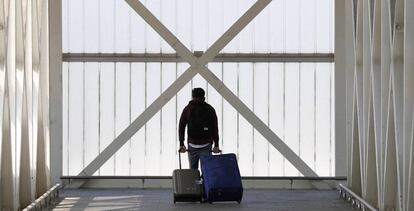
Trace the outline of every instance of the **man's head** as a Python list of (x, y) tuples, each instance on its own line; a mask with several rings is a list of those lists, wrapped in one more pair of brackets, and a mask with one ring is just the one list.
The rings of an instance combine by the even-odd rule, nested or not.
[(205, 91), (201, 88), (194, 88), (192, 91), (192, 98), (194, 99), (201, 100), (205, 100)]

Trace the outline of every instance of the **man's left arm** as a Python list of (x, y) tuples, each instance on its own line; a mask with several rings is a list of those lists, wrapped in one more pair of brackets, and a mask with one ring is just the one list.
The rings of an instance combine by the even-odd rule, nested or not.
[(212, 119), (212, 132), (213, 132), (212, 136), (214, 143), (214, 147), (219, 147), (219, 141), (218, 124), (218, 119), (215, 111), (213, 107), (212, 109), (213, 110), (212, 114), (213, 112)]

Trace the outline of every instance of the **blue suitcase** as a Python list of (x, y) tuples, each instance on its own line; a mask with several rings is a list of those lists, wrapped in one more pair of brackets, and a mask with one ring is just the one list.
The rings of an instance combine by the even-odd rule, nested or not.
[(242, 200), (243, 190), (240, 173), (237, 162), (236, 155), (231, 153), (232, 154), (210, 155), (205, 155), (200, 157), (202, 176), (203, 174), (203, 180), (204, 194), (208, 202), (210, 203), (218, 201), (237, 201), (239, 204)]

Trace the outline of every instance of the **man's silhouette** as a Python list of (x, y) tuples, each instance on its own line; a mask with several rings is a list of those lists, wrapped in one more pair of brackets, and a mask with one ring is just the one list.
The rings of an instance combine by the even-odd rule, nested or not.
[(194, 88), (192, 91), (192, 99), (182, 112), (179, 124), (179, 131), (180, 153), (183, 153), (187, 150), (184, 144), (184, 135), (185, 127), (188, 126), (187, 130), (188, 152), (189, 163), (191, 169), (198, 169), (198, 166), (200, 155), (207, 154), (211, 154), (212, 144), (214, 143), (213, 153), (219, 153), (220, 151), (218, 143), (219, 139), (218, 130), (218, 124), (216, 112), (212, 106), (205, 102), (205, 91), (201, 88)]

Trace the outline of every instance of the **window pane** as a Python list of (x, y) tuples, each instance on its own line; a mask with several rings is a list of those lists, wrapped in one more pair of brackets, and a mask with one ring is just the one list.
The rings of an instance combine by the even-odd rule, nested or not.
[[(314, 170), (320, 175), (329, 176), (333, 172), (334, 134), (332, 125), (333, 99), (332, 64), (304, 63), (212, 63), (207, 66), (245, 104), (283, 141)], [(64, 149), (65, 174), (76, 175), (120, 133), (134, 120), (190, 66), (185, 63), (63, 63), (69, 69), (63, 74), (64, 88), (64, 122), (67, 122)], [(178, 155), (176, 151), (178, 144), (177, 124), (182, 111), (190, 100), (192, 87), (203, 87), (206, 91), (206, 101), (215, 108), (218, 118), (220, 146), (226, 153), (235, 153), (238, 157), (241, 173), (245, 176), (296, 176), (300, 175), (297, 169), (293, 166), (246, 120), (212, 87), (199, 75), (183, 87), (171, 100), (112, 157), (104, 165), (97, 174), (104, 175), (170, 175), (172, 170), (178, 167)], [(182, 159), (183, 166), (188, 166), (188, 159)]]
[[(334, 36), (334, 0), (278, 0), (270, 3), (250, 24), (225, 47), (222, 53), (250, 53), (254, 52), (267, 53), (333, 53)], [(77, 53), (126, 53), (130, 51), (134, 53), (174, 53), (175, 51), (164, 41), (160, 37), (125, 1), (111, 0), (63, 0), (63, 46), (64, 52)], [(204, 51), (213, 43), (240, 17), (257, 1), (251, 0), (240, 1), (236, 0), (182, 0), (178, 1), (162, 0), (152, 0), (143, 2), (155, 16), (192, 51)]]

